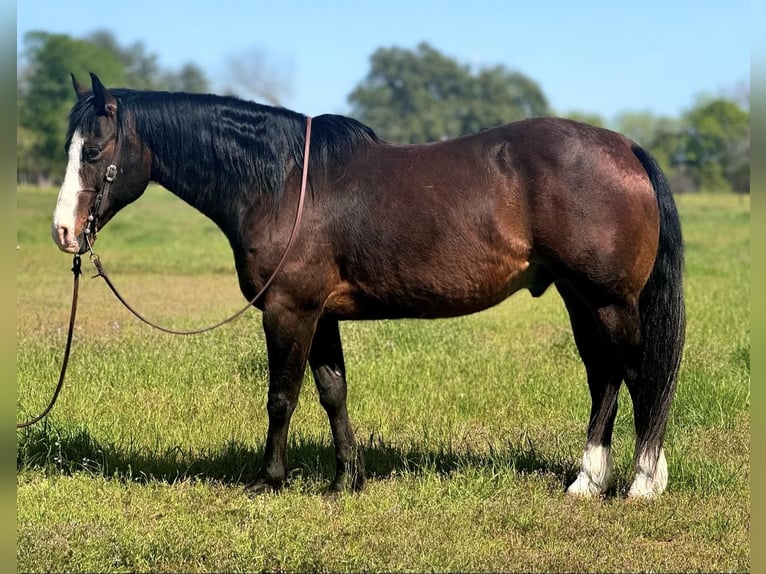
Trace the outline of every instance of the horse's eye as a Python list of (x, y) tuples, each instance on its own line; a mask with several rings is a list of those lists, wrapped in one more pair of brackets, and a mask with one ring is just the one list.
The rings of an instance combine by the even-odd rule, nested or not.
[(90, 147), (83, 150), (83, 158), (85, 161), (93, 163), (93, 162), (97, 161), (101, 154), (102, 150), (99, 148), (94, 147)]

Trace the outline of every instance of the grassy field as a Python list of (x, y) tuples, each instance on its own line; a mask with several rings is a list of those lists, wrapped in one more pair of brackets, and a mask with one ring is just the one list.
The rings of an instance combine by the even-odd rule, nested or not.
[[(349, 411), (366, 455), (369, 479), (364, 492), (328, 500), (320, 495), (335, 471), (329, 427), (308, 374), (291, 428), (289, 488), (277, 494), (248, 498), (244, 486), (258, 470), (266, 427), (267, 364), (259, 313), (254, 310), (230, 326), (197, 337), (173, 337), (143, 327), (120, 307), (85, 260), (75, 341), (66, 387), (53, 413), (44, 423), (17, 434), (17, 564), (24, 571), (661, 571), (745, 571), (750, 569), (750, 252), (750, 198), (727, 196), (679, 197), (687, 250), (687, 345), (666, 441), (670, 478), (668, 492), (652, 503), (625, 501), (630, 479), (633, 436), (630, 400), (623, 390), (615, 432), (616, 481), (605, 500), (567, 499), (563, 488), (577, 473), (590, 403), (583, 369), (574, 346), (565, 309), (554, 290), (535, 300), (526, 291), (483, 313), (453, 320), (346, 323), (341, 326), (349, 375)], [(96, 248), (117, 287), (149, 317), (180, 328), (198, 327), (221, 318), (243, 305), (226, 240), (213, 226), (166, 191), (151, 187), (144, 198), (121, 213), (100, 236)], [(17, 417), (21, 421), (47, 404), (58, 374), (70, 304), (71, 259), (57, 251), (48, 235), (55, 189), (18, 189), (17, 316)]]

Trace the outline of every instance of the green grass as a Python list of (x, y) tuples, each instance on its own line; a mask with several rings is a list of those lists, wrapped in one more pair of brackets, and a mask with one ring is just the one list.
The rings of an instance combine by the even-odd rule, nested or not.
[[(52, 415), (42, 424), (17, 434), (17, 568), (27, 571), (739, 571), (750, 570), (749, 445), (750, 440), (749, 197), (687, 196), (678, 198), (687, 247), (687, 344), (666, 443), (670, 475), (669, 491), (653, 503), (626, 502), (633, 445), (632, 414), (628, 396), (623, 391), (615, 431), (615, 488), (601, 501), (570, 500), (562, 491), (578, 472), (590, 399), (563, 305), (553, 291), (536, 300), (524, 292), (483, 313), (452, 320), (346, 323), (341, 326), (349, 375), (349, 410), (360, 442), (364, 445), (369, 477), (365, 491), (329, 502), (320, 495), (335, 470), (329, 426), (307, 375), (291, 428), (288, 488), (278, 494), (249, 498), (243, 487), (258, 470), (266, 427), (266, 354), (259, 313), (255, 310), (220, 330), (194, 337), (172, 337), (140, 325), (116, 302), (101, 281), (89, 279), (90, 264), (85, 259), (74, 348), (66, 385)], [(123, 211), (100, 236), (96, 248), (117, 286), (146, 316), (185, 329), (220, 319), (243, 305), (227, 243), (213, 225), (165, 191), (151, 187), (145, 197)], [(71, 293), (70, 259), (56, 250), (48, 236), (55, 189), (18, 189), (17, 316), (17, 419), (40, 411), (53, 391), (62, 354)]]

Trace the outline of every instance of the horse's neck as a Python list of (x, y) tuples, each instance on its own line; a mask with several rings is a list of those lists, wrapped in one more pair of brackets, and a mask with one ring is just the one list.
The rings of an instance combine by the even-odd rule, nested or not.
[(152, 180), (158, 183), (185, 202), (213, 221), (231, 241), (239, 231), (240, 214), (245, 210), (240, 198), (235, 197), (229, 198), (220, 197), (227, 191), (218, 188), (217, 183), (212, 177), (207, 181), (197, 178), (194, 186), (190, 177), (179, 177), (179, 173), (170, 173), (170, 170), (158, 170), (152, 172)]
[[(243, 215), (260, 202), (265, 205), (277, 201), (283, 190), (288, 172), (295, 168), (292, 161), (297, 145), (287, 134), (294, 130), (296, 118), (263, 106), (252, 108), (238, 104), (218, 103), (199, 115), (197, 129), (189, 129), (189, 122), (180, 125), (175, 122), (153, 126), (150, 136), (147, 129), (147, 145), (151, 146), (154, 158), (150, 177), (212, 220), (231, 238), (240, 231)], [(236, 120), (247, 125), (245, 141), (239, 131), (230, 127)], [(153, 117), (160, 123), (166, 120), (161, 117)], [(223, 116), (227, 118), (226, 122), (220, 121)]]

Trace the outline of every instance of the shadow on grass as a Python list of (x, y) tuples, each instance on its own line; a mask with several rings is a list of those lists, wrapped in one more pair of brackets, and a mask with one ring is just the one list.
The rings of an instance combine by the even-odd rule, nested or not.
[[(33, 469), (60, 474), (83, 473), (126, 482), (148, 483), (153, 481), (166, 482), (194, 479), (210, 480), (228, 485), (248, 485), (255, 480), (263, 454), (263, 445), (254, 447), (236, 442), (226, 443), (215, 449), (188, 451), (178, 447), (163, 450), (129, 442), (120, 444), (99, 441), (85, 428), (64, 431), (46, 423), (19, 433), (17, 447), (17, 470)], [(414, 441), (403, 445), (388, 443), (381, 435), (372, 436), (362, 445), (368, 479), (386, 480), (402, 474), (418, 475), (435, 474), (444, 476), (470, 469), (488, 470), (492, 473), (506, 472), (510, 469), (520, 474), (546, 474), (555, 476), (562, 487), (573, 480), (577, 471), (575, 461), (540, 453), (528, 439), (521, 439), (519, 444), (505, 443), (499, 448), (490, 447), (488, 452), (475, 452), (464, 447), (459, 449), (450, 444), (418, 443)], [(303, 482), (317, 482), (325, 484), (332, 480), (335, 470), (334, 451), (330, 439), (292, 436), (288, 449), (290, 479), (301, 477)]]

